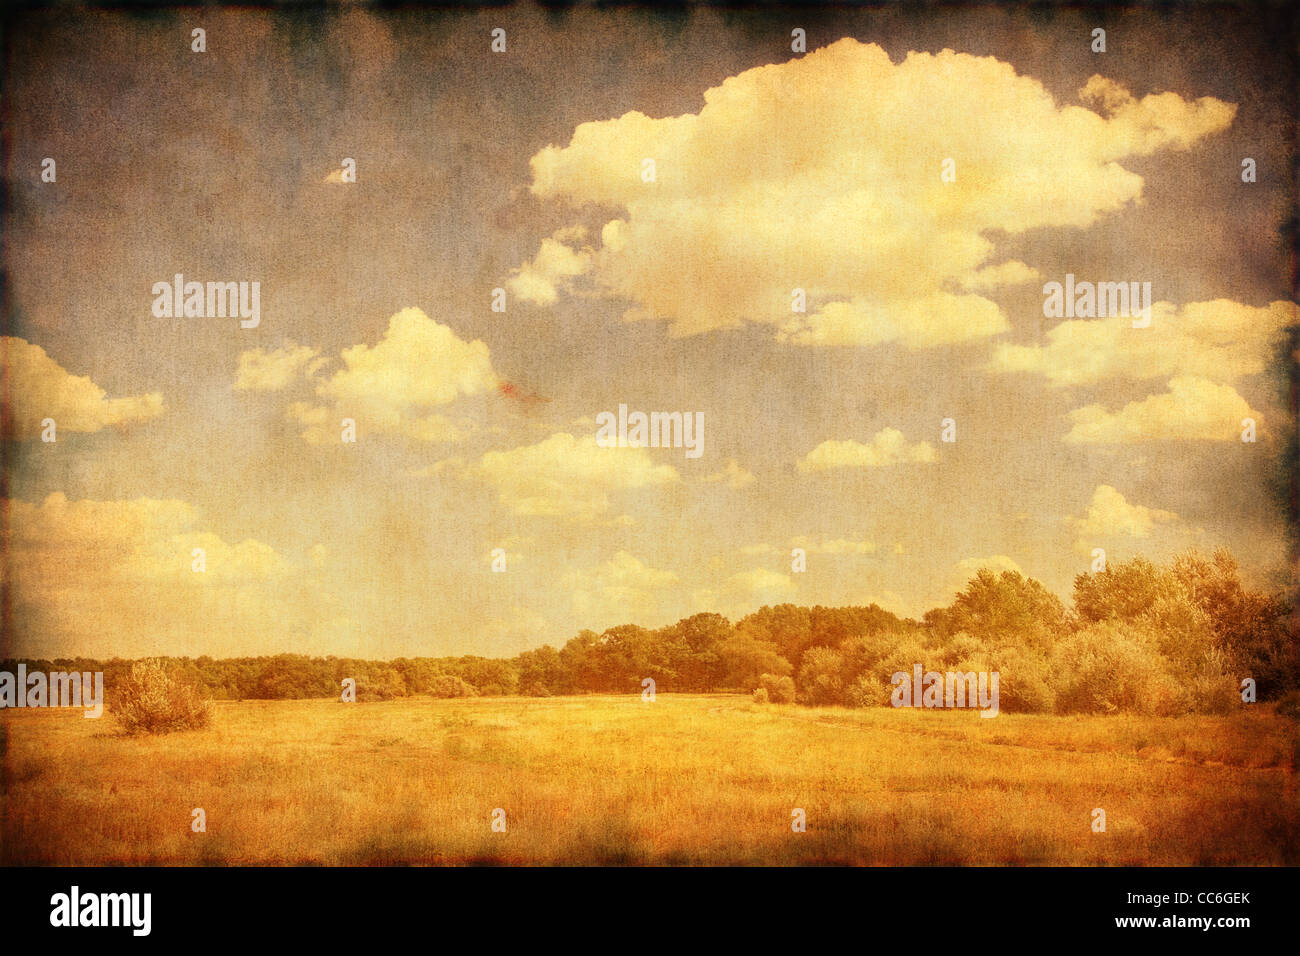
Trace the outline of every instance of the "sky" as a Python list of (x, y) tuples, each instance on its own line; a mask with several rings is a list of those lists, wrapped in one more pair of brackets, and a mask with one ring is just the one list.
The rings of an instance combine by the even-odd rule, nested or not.
[[(765, 604), (871, 604), (911, 617), (945, 604), (979, 567), (1022, 571), (1065, 598), (1102, 548), (1109, 562), (1229, 546), (1254, 585), (1287, 589), (1297, 577), (1272, 479), (1296, 421), (1286, 393), (1296, 312), (1285, 228), (1293, 209), (1294, 66), (1268, 18), (1228, 10), (944, 9), (654, 10), (636, 7), (550, 11), (524, 5), (465, 11), (294, 13), (260, 11), (32, 12), (6, 30), (4, 517), (6, 534), (3, 653), (37, 656), (328, 654), (373, 658), (512, 653), (627, 622), (657, 627), (702, 610), (737, 618)], [(1073, 281), (1151, 283), (1150, 320), (1045, 315), (1045, 285)], [(260, 283), (260, 321), (245, 329), (236, 315), (159, 316), (154, 285), (183, 281)], [(596, 418), (620, 407), (702, 417), (701, 447), (606, 447)]]

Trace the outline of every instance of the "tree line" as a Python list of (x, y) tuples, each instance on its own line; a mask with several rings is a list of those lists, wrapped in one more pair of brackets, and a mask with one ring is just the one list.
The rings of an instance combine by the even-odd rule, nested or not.
[[(354, 678), (359, 702), (413, 696), (439, 697), (640, 693), (646, 678), (654, 679), (657, 692), (744, 692), (762, 701), (861, 707), (889, 704), (892, 674), (920, 664), (929, 671), (999, 671), (1001, 710), (1040, 713), (1223, 713), (1241, 703), (1244, 679), (1253, 680), (1258, 700), (1295, 697), (1300, 667), (1294, 610), (1283, 597), (1246, 588), (1231, 553), (1222, 548), (1209, 558), (1190, 551), (1161, 566), (1141, 557), (1075, 578), (1070, 608), (1037, 581), (1013, 571), (980, 570), (947, 606), (929, 611), (919, 620), (901, 618), (875, 605), (842, 607), (765, 606), (733, 623), (717, 613), (699, 613), (655, 630), (632, 624), (577, 634), (558, 650), (548, 645), (505, 659), (470, 656), (380, 661), (290, 654), (225, 659), (161, 658), (169, 673), (213, 700), (339, 698), (343, 679)], [(114, 690), (129, 680), (131, 660), (26, 660), (28, 670), (103, 670), (110, 707)]]

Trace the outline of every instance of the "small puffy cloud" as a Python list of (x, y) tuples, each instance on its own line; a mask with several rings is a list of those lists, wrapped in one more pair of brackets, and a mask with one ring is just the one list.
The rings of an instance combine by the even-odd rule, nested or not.
[(1259, 374), (1268, 369), (1285, 329), (1297, 323), (1297, 304), (1278, 300), (1264, 307), (1254, 307), (1223, 299), (1187, 304), (1179, 308), (1167, 302), (1153, 303), (1151, 325), (1135, 329), (1129, 316), (1067, 320), (1049, 329), (1044, 346), (1003, 345), (995, 351), (991, 366), (995, 371), (1043, 374), (1053, 385), (1064, 387), (1093, 384), (1112, 379), (1142, 380), (1178, 376), (1195, 376), (1220, 382), (1232, 382), (1243, 376)]
[(318, 351), (310, 346), (298, 346), (290, 343), (276, 350), (253, 349), (240, 354), (238, 361), (238, 372), (233, 386), (234, 390), (275, 391), (284, 389), (294, 381), (302, 369), (319, 356)]
[(342, 351), (341, 356), (345, 366), (320, 387), (320, 394), (342, 402), (351, 402), (361, 406), (376, 406), (402, 413), (411, 408), (447, 405), (460, 396), (489, 392), (497, 388), (498, 379), (491, 367), (487, 345), (481, 341), (464, 342), (449, 326), (438, 323), (416, 308), (407, 308), (392, 316), (382, 340), (373, 347), (361, 344)]
[(1123, 409), (1113, 413), (1097, 403), (1072, 411), (1070, 416), (1073, 426), (1063, 440), (1072, 443), (1119, 444), (1158, 440), (1191, 440), (1234, 441), (1240, 439), (1243, 419), (1252, 418), (1259, 425), (1261, 418), (1230, 385), (1220, 385), (1203, 378), (1184, 376), (1169, 381), (1169, 391), (1127, 404)]
[(697, 609), (708, 611), (716, 611), (734, 619), (738, 618), (762, 606), (785, 603), (797, 599), (798, 587), (791, 575), (766, 568), (755, 568), (730, 575), (717, 587), (699, 588), (692, 592), (692, 602)]
[(487, 483), (496, 489), (502, 502), (518, 514), (573, 517), (590, 520), (605, 514), (611, 508), (611, 495), (617, 492), (649, 488), (679, 481), (679, 473), (670, 465), (656, 465), (648, 450), (641, 448), (601, 448), (592, 435), (579, 438), (564, 432), (554, 434), (538, 443), (505, 451), (492, 451), (484, 454), (477, 464), (477, 471)]
[[(197, 527), (199, 515), (183, 501), (142, 498), (124, 501), (69, 500), (61, 493), (53, 493), (40, 506), (19, 500), (11, 500), (12, 542), (55, 581), (68, 576), (56, 573), (51, 564), (62, 560), (76, 566), (89, 582), (107, 575), (137, 582), (160, 581), (178, 584), (197, 580), (234, 582), (277, 579), (287, 572), (289, 565), (272, 547), (250, 539), (233, 544)], [(207, 579), (191, 570), (192, 551), (197, 548), (204, 550)], [(113, 567), (95, 571), (85, 565), (110, 562)]]
[(300, 436), (311, 444), (324, 444), (341, 434), (341, 424), (338, 431), (331, 431), (330, 424), (331, 417), (330, 410), (326, 407), (299, 401), (290, 404), (286, 410), (286, 416), (307, 427)]
[(122, 426), (156, 417), (163, 412), (163, 396), (157, 392), (129, 397), (108, 399), (105, 391), (87, 377), (72, 375), (47, 354), (43, 348), (18, 337), (3, 337), (2, 343), (7, 377), (7, 405), (4, 423), (4, 438), (23, 440), (39, 436), (42, 430), (42, 419), (53, 418), (58, 432), (94, 433), (108, 426)]
[(822, 442), (797, 463), (798, 470), (805, 473), (840, 468), (865, 468), (884, 467), (907, 463), (928, 463), (938, 460), (933, 446), (927, 442), (908, 445), (903, 433), (891, 427), (880, 431), (866, 444), (852, 440), (829, 440)]
[[(912, 52), (895, 63), (881, 47), (847, 38), (798, 58), (745, 71), (704, 92), (699, 112), (657, 119), (637, 111), (576, 127), (568, 144), (547, 146), (531, 158), (533, 194), (577, 207), (595, 204), (615, 209), (588, 261), (572, 250), (557, 260), (587, 274), (586, 287), (631, 303), (627, 318), (668, 320), (677, 336), (757, 322), (777, 326), (784, 341), (799, 345), (871, 345), (887, 342), (920, 348), (996, 335), (1007, 327), (1006, 316), (981, 291), (1030, 279), (1032, 271), (1019, 263), (997, 262), (991, 233), (1091, 225), (1141, 199), (1143, 179), (1120, 163), (1164, 149), (1184, 149), (1230, 126), (1237, 107), (1209, 97), (1189, 101), (1169, 92), (1137, 98), (1112, 81), (1096, 76), (1079, 92), (1079, 104), (1058, 103), (1041, 82), (992, 57)], [(810, 313), (791, 322), (791, 293), (805, 289)], [(640, 177), (644, 159), (656, 160), (656, 180), (649, 184)], [(550, 280), (536, 283), (536, 299), (563, 291)], [(955, 182), (940, 178), (945, 159), (954, 160)], [(519, 273), (541, 273), (534, 261)]]
[(743, 467), (734, 459), (728, 459), (722, 470), (709, 475), (700, 480), (705, 483), (725, 482), (730, 489), (740, 489), (752, 484), (756, 481), (755, 476)]
[(866, 605), (874, 604), (885, 610), (898, 616), (903, 619), (914, 613), (910, 606), (899, 593), (890, 590), (868, 592), (862, 603)]
[(566, 288), (569, 280), (590, 271), (593, 253), (590, 249), (573, 249), (569, 243), (580, 241), (587, 235), (584, 226), (563, 228), (543, 241), (535, 257), (516, 269), (506, 283), (507, 287), (518, 299), (540, 305), (550, 305), (558, 300), (560, 290)]
[(679, 580), (674, 573), (653, 568), (626, 551), (620, 551), (612, 558), (592, 569), (568, 571), (563, 577), (564, 587), (572, 593), (574, 613), (581, 619), (605, 622), (612, 620), (631, 620), (637, 612), (654, 616), (659, 596), (655, 593), (677, 586)]
[(1110, 485), (1100, 485), (1095, 490), (1085, 516), (1068, 518), (1067, 523), (1077, 536), (1075, 547), (1080, 550), (1087, 550), (1100, 538), (1123, 536), (1135, 538), (1148, 538), (1157, 524), (1178, 521), (1178, 515), (1171, 512), (1129, 503), (1121, 493)]
[(343, 366), (316, 387), (317, 396), (333, 405), (296, 402), (287, 407), (288, 416), (307, 426), (301, 437), (314, 445), (338, 441), (342, 418), (354, 419), (358, 435), (371, 431), (400, 435), (422, 442), (454, 442), (465, 437), (465, 430), (432, 409), (447, 406), (461, 397), (490, 392), (498, 388), (498, 378), (492, 368), (487, 345), (479, 340), (465, 342), (450, 327), (434, 321), (417, 308), (407, 308), (392, 316), (381, 341), (372, 347), (363, 343), (341, 351)]
[(1097, 105), (1111, 117), (1106, 124), (1108, 134), (1097, 153), (1099, 161), (1116, 160), (1129, 156), (1149, 155), (1166, 146), (1186, 150), (1210, 133), (1225, 129), (1234, 118), (1236, 106), (1207, 96), (1190, 103), (1172, 92), (1146, 95), (1140, 101), (1116, 81), (1094, 74), (1080, 91), (1080, 100)]

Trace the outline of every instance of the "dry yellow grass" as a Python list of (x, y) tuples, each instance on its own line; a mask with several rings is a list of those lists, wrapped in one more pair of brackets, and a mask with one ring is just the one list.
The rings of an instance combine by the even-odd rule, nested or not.
[[(1276, 864), (1300, 862), (1300, 813), (1294, 788), (1297, 726), (1262, 707), (1225, 719), (1070, 718), (1004, 715), (989, 721), (972, 712), (819, 709), (755, 704), (742, 697), (716, 695), (661, 695), (652, 704), (632, 697), (417, 699), (351, 705), (322, 701), (219, 703), (211, 729), (155, 738), (116, 737), (110, 720), (85, 720), (75, 711), (4, 711), (0, 716), (5, 749), (0, 857), (6, 863), (89, 864), (120, 862), (195, 864), (319, 863), (880, 864)], [(191, 809), (206, 811), (207, 833), (191, 833)], [(807, 833), (791, 832), (791, 810), (807, 811)], [(1094, 807), (1106, 810), (1107, 833), (1091, 832)], [(492, 809), (507, 813), (506, 833), (491, 832)]]

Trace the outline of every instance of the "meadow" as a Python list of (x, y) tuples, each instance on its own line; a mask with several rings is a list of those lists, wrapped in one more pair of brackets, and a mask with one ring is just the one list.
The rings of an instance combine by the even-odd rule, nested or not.
[[(983, 720), (974, 712), (762, 705), (738, 695), (660, 694), (652, 703), (635, 696), (412, 698), (357, 704), (320, 700), (216, 702), (211, 728), (159, 736), (122, 737), (109, 716), (89, 721), (73, 710), (0, 711), (3, 787), (0, 793), (0, 860), (7, 864), (860, 864), (864, 865), (991, 864), (1295, 864), (1300, 862), (1300, 806), (1296, 798), (1297, 724), (1262, 704), (1228, 717), (1057, 716), (1009, 714)], [(806, 833), (791, 830), (794, 807), (806, 811)], [(206, 832), (191, 832), (192, 809), (206, 814)], [(1093, 831), (1093, 808), (1105, 810), (1106, 832)], [(495, 808), (505, 810), (505, 833), (491, 830)]]

